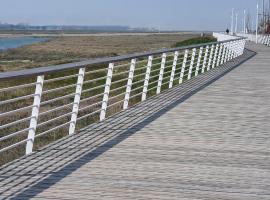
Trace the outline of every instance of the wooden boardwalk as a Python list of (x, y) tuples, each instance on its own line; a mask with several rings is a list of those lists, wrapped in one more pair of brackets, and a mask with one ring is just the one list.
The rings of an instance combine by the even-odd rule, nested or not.
[(270, 48), (261, 46), (249, 45), (250, 49), (255, 50), (258, 54), (246, 62), (243, 62), (255, 54), (247, 50), (244, 55), (237, 59), (187, 82), (111, 118), (101, 123), (92, 125), (85, 129), (79, 134), (68, 137), (29, 156), (13, 162), (0, 169), (0, 199), (57, 199), (61, 200), (88, 199), (117, 199), (146, 199), (191, 200), (196, 199), (215, 200), (219, 199), (230, 200), (270, 199), (270, 59)]

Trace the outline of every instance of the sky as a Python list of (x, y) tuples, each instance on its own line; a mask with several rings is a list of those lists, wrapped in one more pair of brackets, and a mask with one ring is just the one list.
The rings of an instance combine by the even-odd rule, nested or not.
[(231, 18), (231, 11), (233, 6), (239, 14), (239, 23), (238, 27), (241, 28), (244, 8), (250, 14), (251, 18), (255, 20), (257, 2), (261, 3), (262, 0), (173, 0), (0, 0), (0, 21), (10, 23), (27, 23), (33, 25), (126, 25), (132, 27), (150, 27), (159, 28), (162, 30), (201, 30), (218, 31), (230, 28)]

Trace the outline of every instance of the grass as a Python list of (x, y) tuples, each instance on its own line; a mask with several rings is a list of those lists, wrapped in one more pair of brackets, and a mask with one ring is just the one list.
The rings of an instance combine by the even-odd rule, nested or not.
[[(160, 35), (155, 34), (151, 35), (125, 35), (121, 36), (117, 35), (101, 36), (81, 36), (75, 37), (71, 36), (67, 37), (52, 37), (47, 41), (1, 52), (0, 53), (0, 72), (34, 68), (39, 67), (73, 62), (92, 58), (112, 56), (127, 54), (138, 52), (148, 51), (172, 47), (175, 43), (198, 36), (198, 34), (168, 34)], [(26, 60), (29, 62), (21, 62)]]
[[(96, 46), (89, 47), (89, 44), (85, 44), (86, 47), (82, 47), (83, 43), (86, 43), (87, 38), (71, 38), (71, 41), (65, 43), (67, 38), (56, 38), (55, 44), (50, 43), (55, 40), (47, 42), (28, 46), (6, 52), (2, 52), (2, 56), (11, 58), (34, 59), (30, 68), (38, 64), (50, 62), (55, 64), (81, 57), (86, 58), (88, 52), (90, 56), (97, 55), (103, 55), (118, 52), (120, 54), (136, 52), (145, 50), (160, 49), (165, 41), (163, 37), (157, 39), (157, 37), (149, 38), (144, 37), (137, 41), (130, 41), (125, 38), (120, 39), (125, 41), (123, 44), (118, 41), (119, 46), (116, 45), (116, 41), (112, 41), (108, 46), (108, 38), (103, 38), (104, 45), (100, 47)], [(133, 88), (131, 94), (130, 105), (134, 105), (140, 102), (141, 96), (137, 96), (143, 89), (135, 90), (143, 86), (144, 75), (147, 63), (147, 57), (139, 60), (136, 66)], [(127, 74), (115, 75), (113, 77), (111, 89), (116, 91), (110, 93), (109, 106), (124, 99), (124, 95), (120, 95), (125, 91), (125, 86), (128, 79)], [(68, 127), (67, 126), (40, 137), (35, 140), (35, 150), (44, 146), (67, 135), (68, 131)], [(149, 87), (148, 97), (156, 94), (157, 82), (160, 68), (161, 58), (155, 58), (153, 62), (152, 70)], [(1, 154), (0, 155), (0, 165), (8, 162), (23, 155), (25, 150), (25, 144)], [(9, 92), (0, 93), (0, 101), (30, 94), (33, 94), (35, 87), (26, 89), (16, 90)], [(33, 97), (29, 99), (6, 105), (0, 105), (0, 112), (5, 112), (27, 106), (32, 105)], [(85, 81), (106, 76), (107, 63), (102, 65), (90, 66), (87, 67), (87, 73), (96, 69), (104, 69), (104, 72), (90, 73), (85, 76)], [(167, 55), (166, 67), (164, 71), (165, 76), (163, 82), (162, 90), (167, 89), (169, 84), (171, 66), (173, 62), (173, 53)], [(70, 78), (65, 80), (44, 84), (44, 91), (55, 88), (75, 84), (77, 80), (76, 78)], [(74, 97), (71, 97), (41, 106), (40, 113), (71, 103)], [(42, 102), (49, 100), (75, 92), (75, 86), (71, 88), (42, 95)], [(12, 114), (5, 118), (0, 119), (0, 124), (5, 124), (30, 116), (31, 110)], [(72, 111), (72, 107), (70, 106), (62, 110), (58, 111), (39, 117), (39, 124), (59, 116), (62, 116)], [(0, 88), (10, 87), (27, 83), (35, 82), (35, 79), (24, 78), (24, 79), (9, 81), (1, 81)], [(25, 128), (29, 127), (29, 121), (4, 129), (0, 130), (0, 137), (1, 137)], [(70, 121), (70, 116), (65, 116), (58, 121), (37, 128), (37, 135), (56, 126), (64, 123)], [(99, 120), (99, 113), (78, 121), (77, 126), (77, 130)], [(0, 149), (4, 147), (27, 138), (27, 132), (18, 136), (0, 143)], [(78, 73), (78, 70), (72, 70), (65, 72), (60, 72), (50, 75), (45, 75), (45, 80), (56, 78)], [(119, 63), (115, 63), (115, 66), (120, 65), (125, 65), (120, 68), (115, 67), (114, 74), (124, 72), (128, 72), (130, 65), (130, 61), (124, 61)], [(81, 99), (83, 100), (103, 93), (104, 88), (99, 88), (82, 94)], [(107, 109), (107, 117), (121, 111), (123, 102), (117, 104)], [(83, 85), (83, 90), (88, 90), (105, 84), (105, 79)], [(82, 108), (92, 104), (98, 103), (102, 100), (102, 96), (84, 101), (80, 106)], [(100, 105), (97, 105), (80, 112), (78, 117), (91, 113), (100, 109)], [(166, 41), (166, 47), (172, 47), (180, 44), (176, 41), (178, 37), (173, 36), (170, 41)], [(183, 44), (198, 41), (205, 41), (209, 42), (209, 40), (196, 38), (191, 40), (183, 41), (183, 37), (180, 37)], [(177, 62), (181, 63), (183, 59), (182, 53)], [(180, 67), (177, 67), (176, 74), (180, 75)], [(7, 64), (6, 69), (17, 69), (17, 67), (10, 68)], [(63, 52), (66, 47), (70, 54)], [(178, 80), (174, 80), (174, 85), (178, 84)], [(147, 40), (150, 44), (142, 45)], [(47, 54), (40, 54), (46, 49)], [(124, 82), (116, 82), (122, 78)], [(187, 80), (187, 71), (184, 77)], [(107, 52), (100, 52), (103, 50), (107, 49)], [(99, 44), (103, 41), (95, 41)], [(92, 54), (97, 51), (101, 53)], [(23, 65), (21, 68), (28, 68)], [(79, 41), (75, 46), (75, 41)], [(66, 57), (71, 54), (71, 58)], [(114, 44), (116, 47), (109, 46)]]
[(198, 37), (189, 39), (182, 41), (176, 43), (173, 47), (180, 47), (192, 45), (201, 44), (205, 43), (216, 42), (217, 40), (217, 39), (211, 36), (206, 36), (202, 37)]

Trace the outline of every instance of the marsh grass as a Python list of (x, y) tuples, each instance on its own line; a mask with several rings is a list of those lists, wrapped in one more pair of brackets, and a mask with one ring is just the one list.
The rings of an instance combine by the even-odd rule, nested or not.
[(178, 42), (173, 45), (175, 47), (179, 47), (193, 45), (206, 43), (215, 42), (217, 41), (217, 39), (211, 36), (205, 35), (207, 36), (192, 38), (182, 41)]

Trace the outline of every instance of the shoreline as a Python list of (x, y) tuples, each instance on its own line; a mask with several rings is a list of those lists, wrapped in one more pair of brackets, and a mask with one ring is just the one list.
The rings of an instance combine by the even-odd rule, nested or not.
[(153, 33), (37, 33), (29, 34), (11, 33), (0, 33), (0, 38), (5, 38), (24, 37), (85, 37), (93, 36), (94, 37), (99, 36), (103, 37), (110, 36), (140, 36), (159, 35), (179, 35), (199, 33), (200, 32), (190, 32), (186, 31), (188, 32), (171, 32)]

